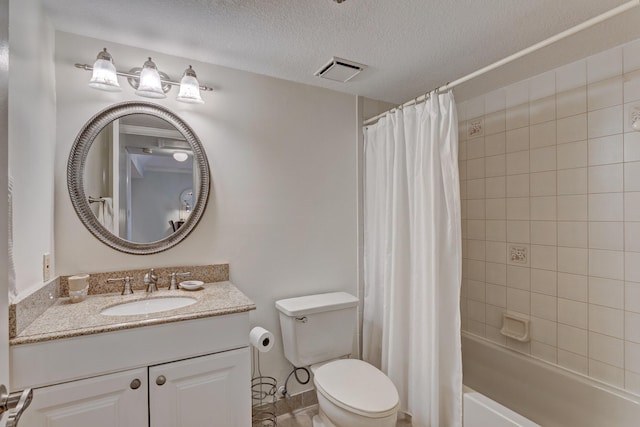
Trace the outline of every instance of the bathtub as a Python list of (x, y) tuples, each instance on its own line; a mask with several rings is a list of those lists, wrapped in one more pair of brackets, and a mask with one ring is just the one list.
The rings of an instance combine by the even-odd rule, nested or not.
[(463, 365), (463, 380), (465, 385), (464, 406), (464, 427), (542, 426), (547, 427), (563, 426), (568, 427), (623, 427), (640, 425), (640, 398), (631, 394), (583, 376), (504, 348), (488, 341), (463, 332), (462, 337)]

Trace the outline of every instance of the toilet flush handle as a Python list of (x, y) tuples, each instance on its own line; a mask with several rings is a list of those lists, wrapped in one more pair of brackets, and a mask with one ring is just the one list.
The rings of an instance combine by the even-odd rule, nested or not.
[(300, 317), (296, 317), (295, 320), (303, 323), (307, 323), (308, 320), (306, 316), (302, 316)]

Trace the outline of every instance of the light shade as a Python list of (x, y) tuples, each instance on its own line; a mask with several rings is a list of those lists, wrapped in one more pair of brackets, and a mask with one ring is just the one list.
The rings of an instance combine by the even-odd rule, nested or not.
[(93, 67), (92, 77), (89, 83), (89, 86), (95, 89), (112, 92), (122, 91), (117, 79), (116, 69), (111, 56), (104, 47), (103, 51), (99, 52)]
[(150, 98), (166, 98), (166, 95), (163, 90), (161, 79), (155, 64), (150, 57), (144, 64), (139, 77), (139, 84), (135, 93), (140, 96)]
[(179, 162), (183, 162), (187, 160), (188, 159), (188, 155), (187, 153), (178, 151), (173, 154), (173, 158), (177, 161)]
[(202, 104), (205, 102), (201, 99), (199, 83), (197, 79), (196, 74), (191, 65), (188, 66), (190, 67), (186, 69), (181, 80), (179, 93), (176, 100), (187, 103)]

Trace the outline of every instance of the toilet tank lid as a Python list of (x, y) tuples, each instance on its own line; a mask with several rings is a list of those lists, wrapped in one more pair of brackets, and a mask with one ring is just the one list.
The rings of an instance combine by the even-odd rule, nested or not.
[(358, 303), (357, 297), (345, 292), (332, 292), (330, 293), (319, 294), (285, 299), (276, 301), (276, 308), (281, 312), (289, 316), (301, 316), (321, 312), (332, 311), (346, 308), (355, 307)]

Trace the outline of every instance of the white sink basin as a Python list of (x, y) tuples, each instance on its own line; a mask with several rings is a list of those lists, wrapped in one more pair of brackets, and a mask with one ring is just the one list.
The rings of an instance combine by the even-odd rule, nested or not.
[(158, 312), (171, 310), (188, 306), (197, 302), (196, 299), (188, 297), (159, 297), (157, 298), (152, 298), (123, 303), (103, 309), (100, 313), (104, 315), (115, 316), (123, 316), (147, 314)]

